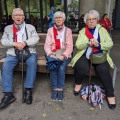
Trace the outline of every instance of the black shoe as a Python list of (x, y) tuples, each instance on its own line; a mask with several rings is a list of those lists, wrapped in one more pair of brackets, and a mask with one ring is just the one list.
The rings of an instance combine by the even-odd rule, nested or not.
[(80, 91), (73, 91), (73, 93), (76, 97), (77, 96), (80, 94)]
[(108, 104), (109, 108), (111, 109), (115, 109), (116, 108), (116, 104)]
[(109, 102), (107, 98), (108, 105), (110, 109), (115, 109), (116, 108), (116, 104), (109, 104)]
[(27, 90), (26, 92), (25, 90), (25, 103), (28, 104), (32, 104), (32, 91), (31, 90)]
[(0, 104), (0, 108), (2, 108), (8, 105), (16, 100), (16, 99), (13, 95), (7, 96), (5, 95), (2, 99)]

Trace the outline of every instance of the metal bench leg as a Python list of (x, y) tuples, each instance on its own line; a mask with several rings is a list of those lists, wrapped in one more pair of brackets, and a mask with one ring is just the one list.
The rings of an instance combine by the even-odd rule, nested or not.
[(0, 72), (0, 82), (2, 82), (1, 73), (1, 69)]
[(114, 70), (112, 80), (113, 84), (113, 88), (114, 88), (116, 79), (117, 72), (117, 68), (115, 64), (114, 65)]

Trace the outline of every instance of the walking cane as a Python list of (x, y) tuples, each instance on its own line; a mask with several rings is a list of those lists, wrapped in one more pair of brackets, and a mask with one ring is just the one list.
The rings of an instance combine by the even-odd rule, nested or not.
[(24, 96), (25, 98), (24, 93), (25, 95), (24, 90), (24, 77), (23, 72), (24, 72), (23, 59), (23, 49), (22, 51), (22, 103), (26, 102), (25, 101)]
[(89, 76), (89, 81), (88, 85), (89, 83), (88, 88), (88, 100), (90, 103), (89, 93), (90, 95), (90, 87), (91, 77), (92, 65), (92, 54), (94, 53), (91, 53), (90, 56), (90, 63)]

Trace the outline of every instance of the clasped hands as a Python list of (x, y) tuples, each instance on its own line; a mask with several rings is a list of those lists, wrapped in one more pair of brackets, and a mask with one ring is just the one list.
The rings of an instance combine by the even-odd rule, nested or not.
[(94, 47), (98, 47), (99, 45), (98, 39), (97, 41), (95, 38), (94, 38), (90, 39), (90, 41), (88, 43), (89, 46)]
[(19, 50), (23, 50), (23, 48), (27, 45), (23, 42), (14, 42), (11, 44)]

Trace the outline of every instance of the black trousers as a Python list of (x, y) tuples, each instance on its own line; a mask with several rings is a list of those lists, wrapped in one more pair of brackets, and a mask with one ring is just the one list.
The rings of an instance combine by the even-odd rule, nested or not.
[[(112, 78), (109, 71), (109, 67), (110, 67), (107, 61), (101, 64), (93, 64), (94, 67), (97, 74), (100, 78), (101, 81), (106, 91), (106, 93), (107, 97), (114, 97), (114, 91), (112, 83)], [(75, 77), (75, 84), (79, 85), (83, 83), (82, 82), (86, 75), (87, 74), (89, 73), (90, 66), (90, 62), (86, 57), (84, 54), (82, 57), (81, 56), (77, 62), (76, 61), (74, 73)]]

